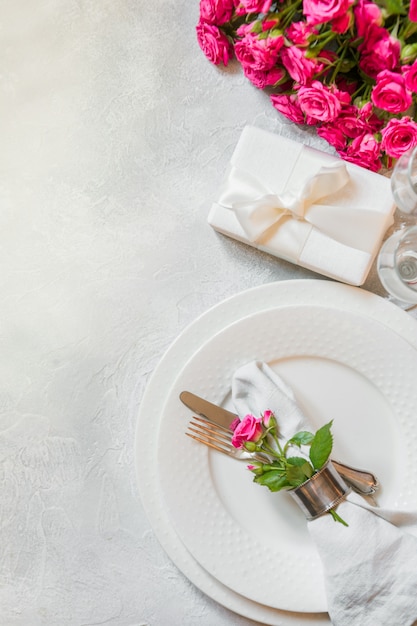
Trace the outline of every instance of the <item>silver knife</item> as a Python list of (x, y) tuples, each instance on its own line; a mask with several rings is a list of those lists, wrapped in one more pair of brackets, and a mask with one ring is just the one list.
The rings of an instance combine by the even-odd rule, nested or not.
[[(231, 423), (238, 417), (236, 414), (206, 400), (188, 391), (182, 391), (179, 396), (182, 403), (195, 413), (223, 427), (230, 428)], [(377, 479), (374, 474), (366, 470), (357, 469), (332, 459), (332, 463), (342, 477), (358, 492), (365, 495), (370, 495), (376, 492), (379, 484)]]

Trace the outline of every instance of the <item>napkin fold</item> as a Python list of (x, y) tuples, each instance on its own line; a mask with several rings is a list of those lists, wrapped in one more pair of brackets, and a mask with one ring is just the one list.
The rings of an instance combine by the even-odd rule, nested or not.
[[(334, 626), (408, 626), (417, 625), (417, 537), (400, 526), (415, 527), (417, 532), (417, 512), (392, 510), (371, 506), (359, 494), (351, 493), (337, 508), (337, 512), (350, 526), (345, 527), (327, 514), (307, 523), (309, 532), (317, 548), (324, 567), (325, 583), (329, 615)], [(241, 418), (250, 413), (258, 417), (266, 410), (271, 410), (277, 418), (282, 439), (286, 440), (300, 430), (312, 430), (307, 419), (297, 404), (292, 390), (265, 362), (253, 361), (238, 369), (232, 379), (232, 397), (236, 412)]]

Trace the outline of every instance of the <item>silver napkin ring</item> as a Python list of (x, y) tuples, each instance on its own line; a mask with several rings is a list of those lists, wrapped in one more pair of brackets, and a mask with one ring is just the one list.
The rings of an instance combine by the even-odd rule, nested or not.
[(339, 504), (351, 492), (351, 488), (347, 485), (343, 479), (334, 467), (331, 461), (327, 461), (329, 462), (309, 479), (300, 485), (288, 491), (306, 516), (307, 520), (312, 520), (322, 515)]

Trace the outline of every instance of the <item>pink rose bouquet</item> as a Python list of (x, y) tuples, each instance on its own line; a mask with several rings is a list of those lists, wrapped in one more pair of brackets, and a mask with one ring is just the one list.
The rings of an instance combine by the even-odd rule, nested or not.
[(341, 158), (374, 171), (389, 167), (410, 147), (417, 145), (417, 123), (414, 116), (417, 99), (417, 1), (404, 0), (200, 0), (200, 18), (197, 27), (197, 36), (200, 47), (212, 63), (227, 65), (234, 57), (241, 65), (245, 76), (256, 88), (267, 90), (272, 104), (277, 111), (295, 123), (315, 126), (319, 135), (335, 148)]

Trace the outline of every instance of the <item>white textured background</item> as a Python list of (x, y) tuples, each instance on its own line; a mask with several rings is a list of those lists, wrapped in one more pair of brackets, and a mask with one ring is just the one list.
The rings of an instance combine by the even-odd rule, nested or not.
[[(104, 623), (113, 626), (248, 626), (255, 623), (236, 615), (206, 598), (181, 574), (159, 546), (143, 510), (136, 486), (133, 441), (138, 407), (149, 376), (168, 347), (183, 328), (206, 309), (238, 291), (277, 279), (315, 277), (308, 272), (215, 234), (206, 223), (207, 212), (243, 126), (248, 122), (327, 149), (313, 132), (294, 127), (277, 114), (264, 94), (252, 87), (234, 64), (225, 71), (209, 64), (199, 50), (195, 36), (199, 0), (0, 0), (0, 534), (0, 626), (87, 626)], [(366, 286), (378, 292), (378, 283), (371, 277)]]

